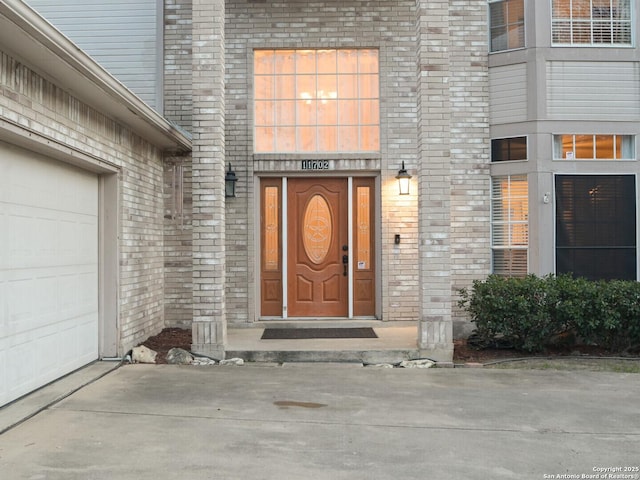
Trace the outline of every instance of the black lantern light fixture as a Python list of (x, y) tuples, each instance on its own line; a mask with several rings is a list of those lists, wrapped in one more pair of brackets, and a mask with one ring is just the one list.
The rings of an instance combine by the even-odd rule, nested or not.
[(229, 164), (229, 168), (225, 175), (225, 197), (229, 198), (236, 196), (235, 190), (237, 179), (235, 172), (231, 168), (231, 164)]
[(410, 191), (410, 179), (413, 177), (406, 171), (404, 161), (402, 161), (402, 166), (398, 173), (398, 175), (394, 178), (398, 179), (399, 187), (399, 195), (409, 195)]

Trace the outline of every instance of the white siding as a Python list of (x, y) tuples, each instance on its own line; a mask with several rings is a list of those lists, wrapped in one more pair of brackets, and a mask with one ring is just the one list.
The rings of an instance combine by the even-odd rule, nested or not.
[(156, 0), (28, 0), (28, 4), (67, 36), (149, 105), (159, 110), (162, 106), (158, 100), (161, 93), (160, 58), (162, 44), (159, 35), (159, 9)]
[(554, 61), (547, 63), (547, 83), (548, 87), (547, 102), (548, 115), (551, 119), (572, 120), (638, 120), (640, 113), (640, 80), (638, 64), (630, 62), (586, 62)]
[(527, 93), (526, 64), (513, 65), (491, 68), (489, 72), (490, 104), (490, 121), (491, 125), (525, 121), (527, 113)]

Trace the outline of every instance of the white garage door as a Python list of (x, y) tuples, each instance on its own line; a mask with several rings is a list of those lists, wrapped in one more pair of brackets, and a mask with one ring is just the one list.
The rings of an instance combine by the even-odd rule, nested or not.
[(0, 406), (7, 403), (98, 358), (98, 179), (95, 175), (0, 142)]

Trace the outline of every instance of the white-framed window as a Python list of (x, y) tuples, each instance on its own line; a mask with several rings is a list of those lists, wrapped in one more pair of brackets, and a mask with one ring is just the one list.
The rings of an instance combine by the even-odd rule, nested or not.
[(552, 44), (557, 45), (582, 45), (601, 46), (612, 45), (616, 46), (632, 44), (632, 27), (631, 0), (552, 0)]
[(518, 161), (527, 160), (528, 156), (527, 147), (527, 136), (521, 136), (519, 137), (511, 137), (495, 139), (491, 139), (491, 162)]
[(494, 274), (512, 277), (521, 277), (528, 274), (528, 246), (529, 234), (528, 211), (528, 184), (527, 175), (492, 176), (491, 202), (492, 256), (492, 270)]
[(490, 51), (494, 52), (521, 48), (525, 47), (524, 0), (489, 0), (489, 7), (490, 39)]
[(254, 152), (259, 153), (289, 153), (364, 152), (374, 152), (380, 149), (379, 80), (379, 52), (375, 49), (318, 49), (284, 50), (254, 50)]
[(603, 134), (563, 134), (553, 136), (554, 147), (553, 152), (554, 160), (635, 160), (635, 137), (631, 135)]

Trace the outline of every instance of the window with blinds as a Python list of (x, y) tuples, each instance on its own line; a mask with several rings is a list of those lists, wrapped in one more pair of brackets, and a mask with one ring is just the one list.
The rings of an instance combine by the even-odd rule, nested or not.
[(590, 45), (595, 46), (618, 45), (631, 45), (632, 37), (631, 0), (552, 0), (552, 42), (556, 45)]
[(554, 135), (554, 145), (553, 154), (555, 160), (631, 160), (635, 159), (635, 137), (631, 135), (571, 134), (566, 134), (562, 135)]
[(498, 275), (519, 277), (524, 276), (528, 273), (528, 244), (529, 236), (528, 213), (528, 184), (526, 175), (512, 175), (492, 177), (491, 202), (492, 254), (492, 267), (493, 273)]
[(577, 277), (584, 277), (591, 280), (610, 279), (637, 280), (636, 197), (635, 175), (557, 175), (555, 181), (556, 203), (556, 274), (570, 273)]
[(490, 34), (490, 51), (494, 52), (522, 48), (525, 46), (524, 7), (524, 0), (501, 0), (497, 1), (490, 1), (489, 6)]

